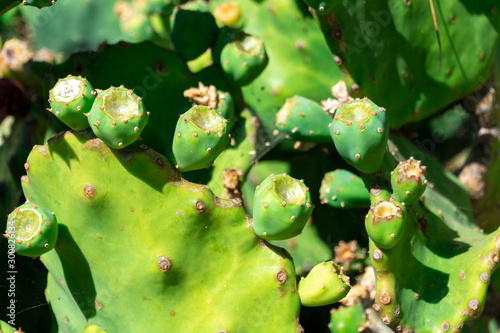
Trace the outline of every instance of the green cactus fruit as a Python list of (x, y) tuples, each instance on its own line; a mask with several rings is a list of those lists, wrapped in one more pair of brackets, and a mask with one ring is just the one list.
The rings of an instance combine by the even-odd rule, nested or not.
[(366, 320), (364, 313), (364, 307), (360, 304), (354, 304), (354, 305), (347, 307), (340, 306), (340, 307), (336, 309), (332, 309), (330, 313), (331, 315), (330, 319), (329, 328), (331, 333), (347, 333), (358, 332), (360, 327)]
[(228, 124), (230, 130), (234, 122), (230, 120), (232, 120), (235, 114), (234, 109), (234, 102), (232, 96), (227, 92), (222, 91), (217, 89), (214, 85), (206, 86), (200, 81), (197, 88), (193, 87), (184, 91), (183, 95), (193, 101), (199, 106), (207, 106), (214, 110), (224, 118), (229, 120)]
[(320, 194), (321, 203), (330, 205), (335, 208), (342, 208), (349, 209), (359, 207), (370, 207), (370, 194), (363, 181), (362, 178), (347, 170), (337, 169), (337, 170), (326, 173), (321, 183)]
[(109, 146), (116, 149), (120, 149), (125, 147), (137, 140), (148, 121), (150, 113), (145, 108), (142, 98), (137, 96), (133, 91), (122, 86), (118, 87), (110, 87), (109, 89), (99, 92), (88, 116), (88, 120), (95, 135), (102, 140)]
[(9, 248), (14, 250), (17, 254), (30, 257), (37, 257), (53, 249), (56, 243), (58, 234), (58, 226), (56, 220), (55, 215), (44, 208), (33, 203), (25, 203), (14, 210), (8, 217), (6, 234), (4, 236), (8, 238)]
[(172, 27), (171, 39), (177, 51), (187, 60), (193, 60), (205, 52), (216, 40), (218, 32), (218, 28), (216, 24), (215, 19), (211, 13), (198, 2), (199, 6), (177, 7), (171, 17), (171, 29)]
[(330, 132), (337, 150), (344, 159), (363, 173), (372, 173), (378, 170), (382, 163), (384, 156), (389, 133), (389, 122), (384, 108), (378, 106), (366, 98), (349, 101), (336, 111), (333, 122), (331, 123)]
[(307, 276), (299, 281), (298, 288), (299, 297), (302, 305), (312, 307), (322, 306), (332, 304), (339, 301), (345, 297), (350, 290), (349, 277), (345, 275), (341, 266), (331, 261), (323, 262), (317, 265), (309, 272)]
[(295, 140), (310, 142), (331, 142), (331, 138), (328, 127), (332, 120), (330, 116), (324, 111), (321, 105), (310, 99), (297, 95), (288, 99), (276, 115), (276, 127), (280, 130), (286, 133)]
[(209, 166), (224, 149), (229, 141), (228, 126), (228, 120), (224, 118), (214, 110), (206, 106), (198, 106), (196, 105), (180, 116), (175, 131), (172, 147), (172, 159), (177, 168), (182, 172), (201, 169)]
[(85, 114), (89, 112), (91, 109), (95, 99), (95, 93), (90, 83), (87, 79), (80, 76), (76, 76), (68, 75), (66, 78), (60, 79), (53, 88), (49, 92), (49, 102), (51, 107), (50, 111), (64, 123), (72, 129), (75, 130), (82, 130), (89, 127), (89, 123)]
[(305, 226), (312, 212), (313, 207), (309, 190), (302, 181), (296, 179), (285, 174), (279, 175), (270, 174), (258, 187), (254, 195), (253, 220), (253, 225), (255, 232), (259, 237), (267, 239), (280, 240), (291, 238), (297, 236)]
[(340, 0), (303, 0), (306, 4), (317, 12), (321, 14), (326, 14), (338, 4), (342, 1)]
[(20, 0), (21, 4), (25, 6), (34, 6), (40, 8), (50, 6), (55, 4), (57, 0)]
[(253, 36), (242, 33), (236, 35), (232, 35), (231, 41), (227, 42), (222, 48), (219, 59), (225, 76), (228, 81), (238, 86), (244, 86), (250, 84), (264, 69), (268, 62), (268, 58), (263, 41)]
[(395, 246), (399, 241), (403, 234), (406, 215), (406, 209), (404, 205), (391, 199), (386, 201), (380, 201), (371, 207), (365, 219), (365, 224), (366, 230), (369, 236), (377, 246), (383, 249), (389, 249)]
[(393, 195), (396, 200), (400, 202), (403, 202), (408, 205), (415, 203), (423, 194), (427, 186), (426, 173), (426, 167), (421, 165), (421, 161), (415, 159), (412, 157), (404, 162), (400, 162), (391, 174), (391, 183), (393, 190)]

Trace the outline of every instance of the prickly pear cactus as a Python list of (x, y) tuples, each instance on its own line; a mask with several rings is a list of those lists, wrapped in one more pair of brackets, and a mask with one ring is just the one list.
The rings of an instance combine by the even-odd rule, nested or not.
[[(142, 146), (132, 150), (112, 150), (88, 131), (68, 132), (59, 134), (43, 146), (35, 146), (27, 161), (27, 176), (23, 177), (22, 184), (27, 198), (55, 212), (59, 221), (59, 240), (54, 250), (40, 257), (49, 271), (46, 295), (53, 311), (58, 314), (56, 319), (61, 332), (80, 332), (90, 323), (108, 331), (142, 330), (146, 322), (148, 329), (162, 331), (166, 326), (175, 331), (234, 332), (263, 327), (279, 332), (294, 332), (299, 330), (298, 317), (299, 303), (293, 265), (287, 254), (256, 237), (252, 227), (252, 220), (246, 216), (242, 207), (227, 200), (218, 199), (206, 186), (193, 184), (184, 180), (170, 162), (150, 149)], [(123, 312), (134, 308), (134, 316), (122, 316)], [(276, 315), (273, 310), (278, 305), (281, 315)], [(119, 298), (125, 289), (128, 297)], [(202, 315), (193, 318), (193, 311)]]

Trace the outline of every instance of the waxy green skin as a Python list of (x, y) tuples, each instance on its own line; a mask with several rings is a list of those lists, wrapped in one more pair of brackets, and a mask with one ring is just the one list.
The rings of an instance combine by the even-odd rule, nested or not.
[(322, 142), (327, 143), (331, 142), (331, 138), (328, 126), (332, 120), (330, 116), (322, 109), (321, 105), (314, 101), (304, 97), (297, 95), (288, 99), (276, 115), (276, 127), (281, 131), (287, 134), (293, 139), (308, 142)]
[(222, 48), (219, 60), (226, 78), (229, 82), (238, 86), (245, 86), (251, 83), (265, 68), (268, 62), (268, 58), (263, 41), (243, 33), (236, 35), (231, 35), (231, 41), (228, 41)]
[[(426, 174), (426, 168), (421, 166), (421, 162), (412, 158), (408, 160), (400, 162), (391, 174), (391, 183), (393, 190), (393, 196), (398, 201), (409, 205), (414, 203), (421, 197), (425, 190), (427, 185)], [(419, 175), (406, 175), (404, 168), (405, 164), (413, 168), (417, 168), (420, 170)]]
[[(38, 257), (53, 249), (56, 244), (58, 233), (58, 225), (55, 216), (45, 208), (36, 204), (28, 202), (16, 208), (8, 217), (6, 235), (15, 241), (15, 252), (20, 255), (31, 257)], [(29, 222), (22, 223), (23, 227), (18, 224), (28, 218), (32, 217)], [(32, 231), (27, 236), (22, 236), (21, 233), (25, 234), (27, 228)], [(17, 242), (21, 239), (21, 243)]]
[(216, 40), (218, 31), (214, 16), (201, 3), (200, 6), (192, 8), (177, 7), (171, 17), (171, 39), (177, 51), (187, 60), (193, 60), (205, 52)]
[(330, 320), (329, 328), (331, 333), (346, 333), (357, 332), (360, 327), (366, 320), (364, 314), (364, 307), (360, 304), (354, 304), (354, 305), (347, 307), (340, 306), (338, 309), (332, 310)]
[(349, 293), (350, 289), (349, 278), (344, 273), (342, 267), (331, 261), (319, 263), (309, 272), (307, 276), (299, 281), (298, 290), (301, 302), (302, 305), (311, 307), (328, 305), (339, 301)]
[[(224, 149), (227, 145), (229, 141), (229, 135), (228, 121), (220, 116), (216, 111), (204, 106), (194, 106), (181, 116), (178, 120), (174, 136), (172, 147), (172, 156), (173, 162), (179, 170), (183, 172), (205, 168), (209, 166)], [(207, 114), (201, 117), (218, 117), (223, 125), (222, 130), (209, 130), (207, 135), (207, 130), (199, 126), (192, 120), (194, 112)]]
[[(92, 86), (88, 80), (79, 76), (74, 76), (68, 75), (66, 78), (60, 79), (49, 93), (49, 101), (52, 113), (60, 120), (72, 129), (77, 131), (85, 129), (89, 127), (89, 123), (86, 115), (91, 109), (96, 97)], [(58, 86), (58, 85), (69, 80), (77, 80), (81, 82), (81, 84), (79, 88), (80, 96), (68, 102), (63, 101), (54, 95), (54, 91)]]
[(335, 208), (349, 209), (359, 207), (370, 207), (370, 194), (361, 177), (347, 170), (342, 169), (338, 169), (333, 171), (326, 173), (322, 181), (320, 189), (320, 198), (322, 203), (325, 203)]
[[(297, 319), (300, 307), (293, 264), (285, 252), (256, 237), (242, 206), (217, 198), (206, 186), (186, 182), (168, 160), (147, 147), (139, 147), (135, 149), (112, 150), (88, 131), (60, 133), (45, 145), (34, 148), (28, 159), (31, 167), (22, 181), (23, 189), (27, 198), (55, 211), (59, 219), (59, 240), (54, 250), (40, 257), (49, 271), (46, 295), (57, 322), (59, 332), (82, 332), (85, 326), (93, 324), (110, 332), (142, 331), (147, 323), (148, 330), (164, 331), (165, 327), (177, 332), (242, 332), (267, 327), (274, 332), (295, 332), (300, 328)], [(158, 265), (160, 256), (167, 257), (171, 264), (170, 269), (163, 272)], [(84, 191), (85, 184), (91, 184), (95, 191), (95, 196), (87, 196)], [(122, 316), (133, 307), (135, 316)], [(273, 310), (280, 307), (279, 316)], [(193, 310), (201, 315), (193, 317)], [(47, 195), (57, 191), (57, 196)]]
[[(98, 137), (111, 147), (117, 149), (121, 149), (129, 145), (137, 140), (148, 121), (149, 117), (149, 112), (147, 111), (141, 98), (139, 97), (129, 89), (122, 87), (112, 87), (99, 93), (93, 105), (88, 117), (88, 121), (93, 132)], [(120, 118), (116, 118), (106, 112), (106, 107), (105, 102), (107, 97), (112, 96), (117, 93), (129, 96), (137, 103), (137, 113), (129, 117)]]
[(346, 103), (336, 111), (335, 115), (330, 127), (330, 133), (336, 148), (340, 155), (350, 164), (363, 173), (372, 173), (376, 171), (380, 168), (385, 153), (389, 132), (389, 121), (386, 115), (385, 109), (378, 106), (365, 97), (364, 99), (357, 99)]
[[(404, 205), (391, 199), (388, 201), (379, 201), (371, 207), (365, 219), (365, 228), (371, 240), (379, 247), (385, 249), (389, 249), (393, 247), (398, 243), (402, 236), (404, 231), (406, 215), (406, 209)], [(396, 212), (392, 215), (385, 217), (377, 217), (377, 213), (373, 213), (380, 207), (386, 204), (396, 206)]]
[[(253, 203), (253, 226), (256, 234), (262, 238), (276, 240), (281, 240), (291, 238), (297, 236), (305, 226), (313, 210), (311, 198), (308, 188), (301, 182), (287, 175), (270, 175), (261, 183), (255, 192)], [(291, 199), (295, 202), (286, 202), (282, 195), (286, 195), (279, 185), (284, 183), (285, 190), (291, 184), (299, 192), (303, 200)]]

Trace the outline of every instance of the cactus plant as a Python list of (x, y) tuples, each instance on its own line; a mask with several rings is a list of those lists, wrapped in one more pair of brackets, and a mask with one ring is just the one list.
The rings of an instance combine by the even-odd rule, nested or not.
[[(1, 262), (2, 273), (16, 269), (16, 300), (9, 296), (11, 287), (0, 283), (0, 292), (16, 304), (17, 319), (0, 314), (0, 329), (51, 332), (151, 331), (216, 332), (262, 331), (285, 332), (353, 331), (361, 329), (419, 333), (466, 330), (467, 322), (484, 314), (469, 327), (494, 331), (498, 310), (488, 304), (498, 297), (499, 226), (495, 201), (498, 159), (498, 96), (493, 88), (498, 71), (487, 81), (497, 44), (500, 22), (495, 1), (464, 0), (457, 3), (401, 1), (230, 0), (192, 1), (139, 0), (85, 1), (25, 1), (32, 6), (20, 6), (21, 0), (2, 1), (0, 15), (17, 6), (1, 19), (0, 100), (0, 209), (5, 216), (6, 239), (0, 238), (0, 246), (10, 259)], [(28, 226), (29, 235), (15, 240), (23, 227)], [(63, 94), (81, 99), (57, 102)], [(135, 316), (122, 316), (131, 307)], [(123, 110), (132, 117), (121, 118)]]

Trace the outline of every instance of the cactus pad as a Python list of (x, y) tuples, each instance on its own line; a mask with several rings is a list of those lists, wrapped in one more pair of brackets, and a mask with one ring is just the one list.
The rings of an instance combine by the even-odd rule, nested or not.
[(14, 243), (16, 253), (22, 255), (32, 257), (37, 257), (53, 249), (56, 243), (58, 232), (58, 226), (54, 214), (50, 212), (46, 209), (38, 205), (31, 203), (26, 203), (16, 208), (8, 217), (6, 235), (9, 240), (9, 244)]
[(136, 95), (133, 91), (122, 86), (116, 88), (112, 87), (98, 94), (89, 114), (88, 119), (94, 134), (110, 146), (116, 149), (120, 149), (129, 145), (138, 139), (142, 131), (147, 124), (150, 113), (146, 110), (141, 98)]
[(82, 130), (89, 127), (89, 123), (85, 114), (91, 110), (95, 97), (95, 93), (91, 85), (88, 80), (80, 76), (76, 77), (69, 74), (67, 77), (59, 80), (50, 92), (49, 102), (51, 107), (51, 112), (73, 130)]
[[(297, 332), (300, 328), (298, 318), (300, 303), (297, 293), (293, 263), (285, 252), (256, 237), (242, 206), (215, 197), (208, 187), (186, 182), (166, 158), (143, 146), (134, 149), (112, 150), (88, 131), (60, 133), (44, 146), (36, 146), (28, 158), (31, 167), (22, 181), (25, 196), (56, 212), (59, 220), (59, 238), (55, 250), (40, 257), (49, 272), (46, 294), (60, 332), (82, 332), (87, 325), (93, 324), (109, 332), (143, 331), (146, 324), (148, 330), (187, 332), (238, 332), (266, 327), (275, 332)], [(133, 307), (134, 316), (124, 316)], [(272, 310), (280, 307), (279, 316)], [(47, 195), (57, 192), (57, 196)]]

